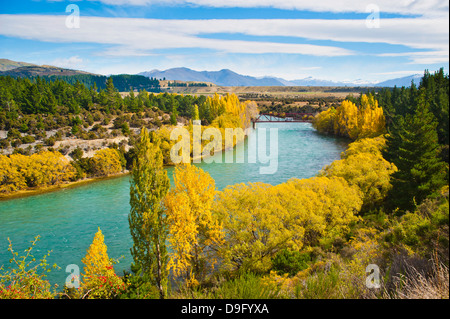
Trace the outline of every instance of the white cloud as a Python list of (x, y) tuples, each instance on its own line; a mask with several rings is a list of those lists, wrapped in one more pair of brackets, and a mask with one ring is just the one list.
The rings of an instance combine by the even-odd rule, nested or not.
[[(196, 37), (209, 28), (206, 20), (165, 20), (117, 18), (82, 17), (79, 28), (72, 29), (65, 27), (65, 16), (25, 15), (0, 15), (1, 26), (0, 34), (7, 36), (51, 42), (90, 43), (109, 44), (114, 46), (104, 52), (109, 55), (124, 56), (133, 55), (137, 56), (148, 55), (153, 51), (159, 49), (197, 48), (208, 49), (232, 53), (250, 53), (254, 54), (267, 53), (278, 53), (301, 54), (319, 56), (339, 56), (352, 55), (352, 51), (333, 46), (250, 41), (213, 39)], [(209, 20), (212, 30), (223, 30), (229, 24), (229, 20)]]
[(443, 51), (420, 52), (391, 53), (381, 54), (378, 56), (387, 57), (406, 57), (410, 60), (409, 64), (421, 64), (425, 65), (430, 64), (440, 64), (449, 62), (449, 51), (441, 50)]
[(424, 73), (423, 72), (423, 70), (406, 70), (402, 71), (398, 71), (384, 72), (380, 72), (372, 73), (370, 74), (377, 75), (399, 75), (397, 76), (403, 75), (420, 74)]
[(184, 5), (225, 8), (251, 8), (266, 7), (282, 9), (321, 12), (332, 12), (336, 13), (343, 12), (347, 12), (366, 13), (369, 5), (376, 5), (382, 13), (394, 13), (407, 15), (448, 16), (449, 4), (448, 0), (401, 0), (397, 1), (387, 0), (379, 0), (375, 1), (371, 0), (322, 0), (318, 1), (304, 0), (201, 0), (90, 0), (93, 1), (99, 1), (106, 4), (119, 6), (123, 5), (144, 6), (155, 4), (172, 5)]
[[(70, 29), (65, 26), (66, 16), (32, 15), (0, 15), (0, 35), (50, 42), (83, 43), (94, 43), (107, 45), (101, 54), (113, 56), (143, 56), (155, 54), (157, 50), (193, 48), (208, 49), (216, 52), (253, 54), (278, 53), (318, 56), (345, 56), (358, 54), (353, 51), (339, 47), (338, 42), (373, 43), (381, 43), (407, 46), (413, 50), (409, 53), (392, 53), (376, 54), (380, 56), (402, 56), (408, 58), (413, 63), (443, 63), (448, 62), (449, 41), (448, 18), (425, 18), (381, 19), (380, 28), (367, 28), (364, 20), (339, 19), (335, 20), (315, 19), (248, 19), (170, 20), (123, 18), (81, 17), (79, 29)], [(216, 33), (244, 34), (254, 36), (285, 36), (318, 40), (330, 40), (333, 44), (323, 45), (258, 41), (228, 40), (213, 38)], [(429, 50), (426, 52), (414, 52), (414, 49)], [(205, 34), (210, 34), (206, 39)]]
[(329, 40), (341, 42), (358, 42), (395, 44), (424, 49), (448, 49), (448, 19), (403, 18), (401, 19), (381, 19), (379, 28), (367, 28), (365, 20), (340, 19), (336, 20), (322, 19), (269, 19), (209, 20), (171, 20), (164, 28), (173, 33), (181, 27), (185, 32), (193, 34), (222, 33), (240, 33), (257, 36), (284, 36), (304, 38), (316, 40)]
[(73, 69), (80, 69), (84, 67), (85, 65), (83, 59), (78, 56), (71, 56), (73, 57), (65, 58), (60, 58), (56, 59), (49, 63), (52, 65), (64, 68)]

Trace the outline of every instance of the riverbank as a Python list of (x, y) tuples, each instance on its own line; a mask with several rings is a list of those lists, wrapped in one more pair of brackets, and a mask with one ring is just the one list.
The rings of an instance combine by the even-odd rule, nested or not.
[(123, 172), (107, 176), (99, 177), (92, 177), (84, 179), (66, 183), (44, 187), (34, 188), (24, 190), (20, 190), (12, 193), (6, 194), (0, 194), (0, 201), (2, 201), (19, 198), (33, 196), (41, 194), (54, 192), (59, 191), (64, 189), (68, 189), (84, 185), (95, 182), (107, 180), (117, 178), (131, 173), (127, 170), (123, 171)]

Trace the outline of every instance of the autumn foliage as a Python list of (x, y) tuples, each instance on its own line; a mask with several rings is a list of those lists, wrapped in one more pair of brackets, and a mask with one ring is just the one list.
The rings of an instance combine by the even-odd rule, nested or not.
[(397, 167), (383, 158), (382, 151), (386, 146), (386, 141), (384, 137), (380, 136), (376, 138), (367, 138), (361, 139), (350, 144), (348, 148), (343, 154), (342, 158), (325, 167), (319, 174), (330, 177), (334, 176), (344, 178), (350, 185), (359, 187), (363, 195), (363, 201), (365, 210), (381, 205), (392, 187), (391, 182), (391, 175), (397, 171)]
[[(4, 155), (0, 155), (0, 193), (8, 194), (16, 191), (39, 187), (45, 187), (62, 184), (76, 179), (76, 170), (70, 161), (59, 152), (51, 151), (45, 151), (31, 155), (13, 154), (8, 156)], [(119, 152), (115, 149), (107, 149), (98, 150), (93, 157), (88, 160), (90, 170), (93, 176), (106, 176), (122, 172), (122, 164)]]
[(110, 299), (116, 297), (120, 292), (126, 288), (126, 285), (121, 278), (116, 275), (113, 266), (113, 260), (108, 257), (106, 244), (104, 242), (104, 237), (99, 227), (98, 230), (94, 237), (93, 241), (88, 250), (86, 256), (81, 260), (85, 265), (82, 277), (81, 292), (85, 298), (92, 299)]
[(122, 172), (122, 165), (119, 152), (115, 149), (107, 148), (108, 149), (103, 149), (96, 151), (95, 155), (90, 159), (91, 170), (94, 176), (106, 176), (116, 174)]
[(318, 114), (313, 121), (313, 125), (319, 132), (327, 133), (350, 138), (354, 140), (361, 138), (379, 136), (385, 132), (385, 119), (382, 108), (378, 106), (378, 102), (371, 94), (367, 95), (363, 94), (361, 97), (360, 107), (348, 100), (344, 100), (339, 107), (335, 109), (332, 107), (325, 111)]
[(343, 178), (318, 177), (306, 180), (292, 179), (286, 183), (275, 186), (261, 183), (240, 184), (229, 186), (218, 194), (214, 207), (214, 212), (221, 218), (226, 236), (226, 241), (218, 250), (224, 267), (233, 271), (241, 270), (261, 272), (267, 271), (271, 266), (271, 259), (279, 252), (287, 248), (297, 250), (307, 249), (329, 236), (339, 235), (352, 221), (357, 220), (355, 216), (361, 207), (362, 202), (359, 189), (355, 187), (350, 187)]
[(208, 97), (204, 105), (200, 110), (200, 117), (204, 117), (205, 113), (208, 115), (209, 121), (214, 127), (230, 127), (230, 126), (223, 126), (220, 122), (225, 119), (226, 120), (237, 121), (238, 124), (231, 127), (239, 127), (244, 129), (250, 125), (252, 112), (256, 111), (256, 107), (255, 102), (250, 101), (240, 102), (238, 98), (235, 94), (228, 94), (221, 96), (216, 93), (213, 97)]
[(169, 191), (164, 200), (167, 213), (167, 222), (169, 226), (169, 232), (168, 241), (171, 247), (168, 266), (173, 270), (174, 274), (185, 278), (188, 285), (196, 285), (206, 269), (215, 266), (211, 256), (210, 246), (221, 244), (223, 240), (222, 226), (212, 211), (212, 207), (216, 191), (215, 182), (208, 173), (190, 164), (175, 167), (174, 182), (174, 187)]
[[(435, 159), (439, 154), (437, 129), (438, 125), (429, 112), (423, 96), (413, 115), (392, 119), (392, 131), (385, 135), (385, 117), (375, 98), (370, 94), (360, 96), (356, 103), (346, 100), (337, 108), (330, 108), (314, 118), (314, 126), (319, 131), (354, 139), (338, 160), (325, 167), (314, 177), (306, 179), (291, 179), (276, 186), (262, 183), (235, 184), (218, 192), (210, 175), (196, 166), (188, 164), (175, 167), (172, 188), (162, 163), (173, 145), (170, 139), (171, 128), (164, 127), (156, 133), (149, 134), (143, 128), (132, 173), (129, 224), (134, 243), (131, 251), (134, 261), (131, 269), (134, 274), (121, 279), (115, 274), (100, 227), (83, 261), (85, 265), (79, 298), (148, 297), (156, 289), (160, 297), (231, 298), (391, 298), (448, 298), (448, 185), (442, 185), (441, 177), (449, 168)], [(235, 95), (215, 95), (195, 110), (195, 119), (206, 120), (202, 133), (208, 128), (243, 128), (247, 127), (252, 104), (240, 103)], [(0, 298), (54, 298), (47, 281), (33, 269), (27, 270), (26, 257), (19, 261), (10, 247), (17, 269), (0, 274)], [(12, 187), (28, 187), (35, 184), (58, 183), (68, 177), (62, 173), (64, 165), (46, 168), (49, 176), (33, 175), (34, 166), (18, 155), (0, 157), (0, 169), (4, 174), (1, 191), (5, 192)], [(96, 171), (104, 174), (119, 169), (120, 157), (116, 162), (114, 150), (103, 150), (92, 159)], [(396, 210), (386, 211), (383, 205), (389, 198), (389, 194), (402, 197), (412, 204), (402, 216), (395, 216)], [(381, 289), (369, 288), (368, 266), (379, 266)], [(50, 166), (54, 162), (35, 159), (38, 164)], [(414, 196), (420, 193), (404, 193), (416, 187), (424, 196)], [(184, 284), (169, 286), (170, 279)]]
[[(198, 108), (199, 117), (204, 119), (201, 123), (200, 133), (201, 145), (200, 153), (207, 156), (224, 149), (233, 147), (238, 143), (243, 141), (245, 136), (245, 129), (250, 126), (251, 118), (257, 111), (257, 106), (255, 102), (251, 101), (240, 102), (238, 98), (235, 94), (227, 94), (223, 96), (216, 94), (212, 97), (208, 97), (203, 105)], [(171, 139), (171, 133), (177, 127), (171, 126), (162, 126), (156, 133), (161, 140), (161, 150), (163, 154), (164, 164), (173, 165), (170, 154), (172, 147), (180, 140)], [(190, 157), (194, 159), (193, 148), (193, 142), (194, 130), (191, 122), (186, 128), (189, 132), (191, 154), (190, 152)], [(232, 139), (230, 138), (231, 143), (226, 144), (226, 129), (235, 129), (235, 133)], [(195, 114), (193, 118), (199, 118)]]
[(56, 296), (56, 292), (49, 282), (46, 278), (46, 274), (53, 268), (58, 268), (56, 265), (50, 266), (47, 261), (50, 252), (42, 257), (38, 263), (33, 255), (32, 250), (39, 240), (39, 236), (36, 236), (29, 247), (24, 250), (24, 255), (19, 256), (19, 253), (15, 251), (9, 238), (8, 237), (9, 245), (8, 250), (11, 254), (10, 265), (7, 269), (5, 264), (0, 267), (0, 299), (52, 299)]
[(72, 180), (75, 175), (75, 170), (68, 160), (58, 152), (46, 151), (34, 154), (29, 156), (18, 154), (13, 154), (9, 156), (0, 155), (0, 193), (8, 193), (32, 187), (40, 187), (60, 184), (60, 183)]

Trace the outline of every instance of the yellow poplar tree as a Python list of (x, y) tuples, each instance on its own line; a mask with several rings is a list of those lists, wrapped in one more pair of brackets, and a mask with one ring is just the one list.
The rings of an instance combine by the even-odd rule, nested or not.
[(365, 94), (361, 96), (361, 106), (359, 110), (358, 121), (358, 138), (379, 136), (385, 132), (385, 119), (382, 108), (378, 106), (378, 101), (374, 98), (372, 94), (366, 95)]
[(75, 170), (68, 160), (62, 154), (58, 152), (44, 151), (44, 152), (33, 154), (29, 157), (30, 163), (28, 169), (29, 173), (35, 181), (37, 186), (48, 185), (53, 185), (61, 183), (63, 181), (67, 181), (71, 179), (75, 176)]
[(9, 156), (0, 155), (0, 192), (10, 192), (28, 188), (29, 187), (39, 187), (59, 184), (63, 182), (71, 180), (75, 177), (75, 169), (65, 157), (60, 152), (44, 151), (42, 152), (33, 154), (29, 156), (18, 154), (13, 154)]
[(172, 251), (169, 255), (169, 260), (168, 267), (172, 269), (175, 275), (185, 276), (187, 285), (196, 285), (201, 278), (205, 273), (209, 266), (214, 266), (214, 262), (211, 263), (209, 256), (211, 246), (219, 244), (223, 241), (223, 237), (221, 225), (213, 214), (211, 209), (216, 191), (214, 179), (207, 173), (201, 169), (189, 164), (183, 164), (175, 168), (174, 181), (174, 187), (168, 193), (165, 198), (164, 203), (167, 213), (167, 220), (169, 227), (169, 234), (168, 239)]
[(343, 178), (331, 178), (323, 177), (304, 180), (293, 179), (285, 183), (274, 186), (268, 184), (258, 183), (240, 184), (228, 186), (222, 191), (218, 193), (213, 209), (220, 216), (226, 236), (226, 241), (218, 248), (218, 254), (223, 268), (233, 271), (244, 271), (267, 272), (271, 267), (271, 258), (284, 249), (289, 249), (298, 251), (312, 247), (324, 240), (330, 242), (337, 236), (342, 236), (347, 230), (349, 224), (355, 220), (362, 203), (360, 191), (357, 187), (350, 187)]
[(371, 93), (367, 95), (363, 94), (361, 97), (361, 106), (358, 108), (353, 102), (346, 100), (343, 101), (339, 107), (335, 110), (332, 107), (327, 110), (320, 113), (314, 118), (313, 125), (318, 131), (326, 133), (333, 133), (340, 136), (348, 137), (354, 140), (360, 138), (375, 137), (385, 133), (385, 118), (382, 108), (378, 106), (378, 102)]
[(270, 259), (279, 251), (285, 248), (290, 248), (298, 250), (302, 248), (305, 231), (305, 220), (310, 220), (309, 226), (321, 229), (322, 221), (313, 217), (313, 205), (309, 205), (309, 201), (305, 203), (304, 199), (311, 198), (315, 194), (311, 192), (299, 193), (292, 186), (285, 183), (275, 187), (268, 184), (258, 183), (249, 183), (248, 185), (242, 184), (230, 185), (217, 194), (217, 199), (214, 203), (213, 211), (220, 216), (226, 235), (226, 241), (219, 247), (218, 252), (222, 268), (234, 271), (249, 271), (264, 272), (270, 269), (271, 265)]
[(336, 116), (334, 124), (334, 128), (335, 134), (342, 136), (350, 137), (352, 139), (356, 139), (358, 135), (358, 109), (356, 105), (352, 102), (345, 99), (341, 104), (336, 110)]
[(86, 256), (81, 260), (85, 265), (82, 276), (83, 277), (82, 282), (83, 293), (90, 299), (107, 299), (114, 298), (120, 291), (126, 287), (122, 279), (117, 276), (113, 268), (113, 260), (108, 257), (106, 244), (104, 242), (104, 237), (99, 227), (98, 230), (94, 237), (93, 241), (88, 250)]
[(165, 298), (168, 280), (167, 266), (167, 255), (166, 240), (168, 231), (166, 214), (162, 205), (162, 201), (166, 194), (170, 186), (170, 181), (167, 175), (167, 171), (163, 167), (163, 156), (160, 146), (160, 140), (154, 132), (150, 132), (144, 127), (141, 132), (139, 141), (136, 146), (136, 156), (131, 174), (130, 187), (130, 213), (128, 217), (130, 231), (133, 241), (133, 246), (131, 250), (135, 266), (141, 271), (140, 275), (147, 276), (149, 282), (157, 287), (161, 299)]
[[(320, 233), (309, 225), (305, 229), (306, 231), (304, 243), (312, 246), (316, 244), (318, 240), (322, 240), (322, 237), (326, 238), (330, 238), (341, 235), (347, 230), (349, 224), (357, 219), (355, 216), (360, 210), (363, 203), (362, 198), (362, 194), (358, 187), (352, 186), (342, 177), (315, 177), (307, 179), (290, 179), (287, 183), (293, 186), (303, 194), (309, 191), (313, 192), (312, 198), (303, 201), (316, 205), (312, 210), (314, 215), (323, 219), (322, 231)], [(316, 197), (317, 201), (311, 199)], [(308, 221), (310, 224), (311, 217)]]

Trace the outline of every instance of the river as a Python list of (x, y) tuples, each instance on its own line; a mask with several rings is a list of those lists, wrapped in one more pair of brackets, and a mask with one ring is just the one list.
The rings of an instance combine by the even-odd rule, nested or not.
[[(120, 260), (115, 266), (117, 274), (122, 275), (122, 271), (128, 269), (132, 259), (130, 253), (132, 242), (128, 224), (129, 202), (129, 175), (116, 178), (98, 181), (72, 188), (33, 196), (0, 201), (0, 264), (5, 268), (9, 267), (8, 237), (12, 241), (14, 250), (21, 256), (35, 236), (40, 235), (40, 240), (32, 251), (37, 260), (50, 250), (52, 251), (47, 261), (51, 265), (56, 263), (61, 269), (51, 271), (48, 276), (49, 281), (62, 287), (67, 276), (66, 267), (71, 264), (78, 265), (81, 271), (83, 266), (81, 259), (84, 257), (98, 227), (102, 230), (108, 250), (109, 257)], [(235, 183), (262, 182), (274, 185), (282, 183), (291, 178), (308, 178), (314, 176), (326, 165), (340, 158), (340, 154), (348, 146), (348, 141), (318, 134), (309, 123), (258, 123), (256, 129), (251, 132), (245, 142), (238, 145), (233, 149), (213, 156), (210, 160), (216, 162), (196, 164), (211, 175), (215, 180), (218, 191)], [(260, 174), (260, 168), (269, 166), (260, 162), (250, 163), (247, 159), (249, 146), (257, 136), (257, 132), (264, 128), (268, 131), (272, 128), (278, 128), (278, 164), (275, 174)], [(244, 163), (225, 163), (226, 152), (245, 156)], [(166, 168), (172, 182), (173, 167)]]

